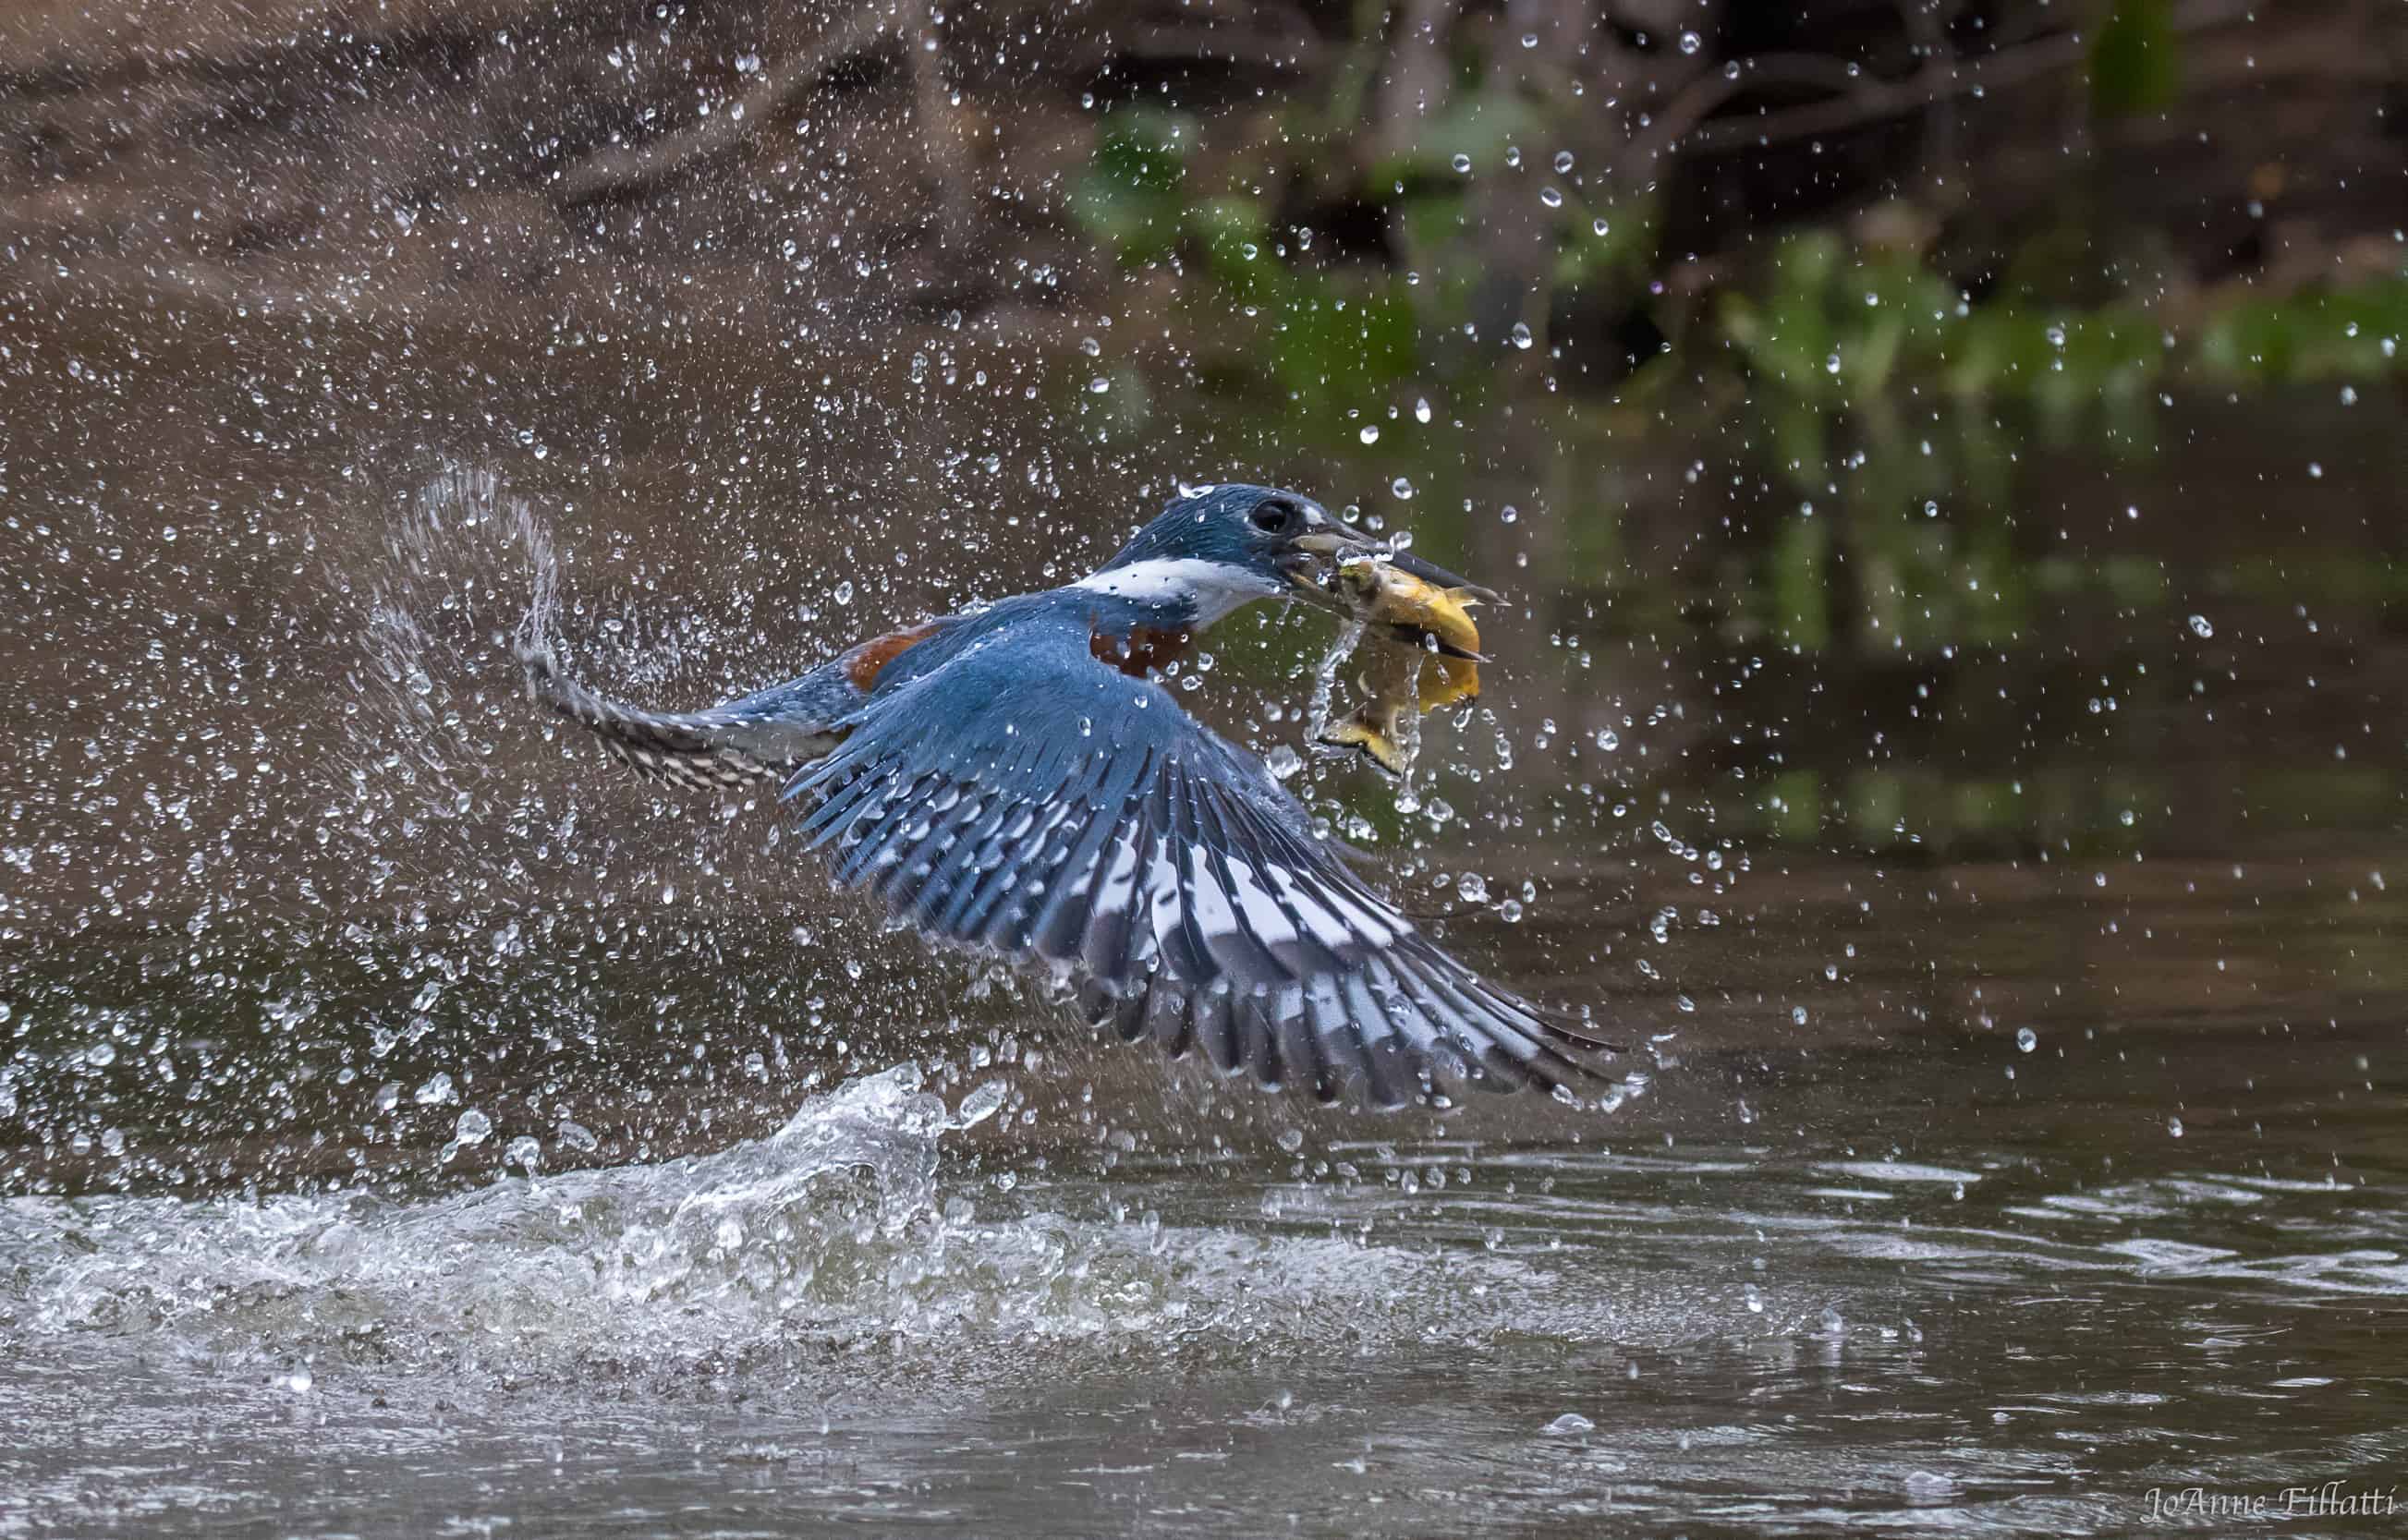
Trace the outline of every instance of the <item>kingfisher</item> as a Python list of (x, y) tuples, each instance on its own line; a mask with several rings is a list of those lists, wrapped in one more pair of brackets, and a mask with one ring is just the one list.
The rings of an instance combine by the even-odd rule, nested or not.
[(1189, 716), (1162, 678), (1205, 629), (1257, 600), (1343, 604), (1323, 578), (1334, 563), (1372, 553), (1448, 591), (1474, 586), (1407, 551), (1390, 550), (1293, 490), (1224, 483), (1181, 492), (1100, 568), (1068, 585), (1006, 598), (867, 640), (793, 679), (700, 711), (656, 712), (605, 699), (566, 677), (539, 635), (518, 648), (528, 692), (649, 778), (708, 791), (774, 785), (841, 888), (865, 891), (934, 943), (997, 959), (1046, 978), (1096, 1028), (1276, 1089), (1306, 1087), (1317, 1100), (1394, 1107), (1443, 1096), (1451, 1084), (1571, 1092), (1616, 1046), (1474, 973), (1441, 948), (1354, 869), (1360, 854), (1325, 834), (1263, 761)]

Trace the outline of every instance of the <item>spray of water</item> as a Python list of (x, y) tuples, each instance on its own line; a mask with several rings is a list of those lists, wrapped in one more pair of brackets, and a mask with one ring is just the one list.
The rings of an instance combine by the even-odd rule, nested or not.
[(514, 1354), (620, 1352), (644, 1358), (721, 1348), (777, 1327), (844, 1333), (885, 1329), (964, 1305), (924, 1284), (943, 1259), (948, 1233), (936, 1202), (939, 1138), (992, 1112), (996, 1096), (973, 1091), (955, 1115), (908, 1063), (811, 1099), (772, 1136), (668, 1162), (510, 1177), (440, 1201), (395, 1202), (366, 1194), (276, 1196), (196, 1203), (161, 1198), (22, 1199), (0, 1210), (0, 1253), (15, 1262), (0, 1297), (11, 1328), (33, 1333), (180, 1331), (225, 1349), (319, 1347), (360, 1330), (401, 1331), (411, 1357), (507, 1343)]
[(580, 1382), (617, 1370), (669, 1376), (754, 1363), (775, 1377), (832, 1349), (925, 1350), (946, 1375), (975, 1365), (988, 1347), (1024, 1354), (1039, 1342), (1170, 1352), (1194, 1340), (1248, 1343), (1252, 1351), (1305, 1351), (1376, 1331), (1393, 1315), (1426, 1326), (1476, 1274), (1481, 1294), (1537, 1297), (1546, 1283), (1512, 1259), (1367, 1248), (1323, 1222), (1327, 1195), (1297, 1189), (1292, 1227), (1168, 1230), (1154, 1213), (1082, 1218), (944, 1171), (941, 1145), (1008, 1104), (1002, 1082), (987, 1081), (949, 1108), (908, 1062), (808, 1100), (775, 1134), (685, 1159), (542, 1175), (533, 1171), (445, 1198), (398, 1201), (362, 1193), (232, 1197), (198, 1203), (165, 1197), (19, 1198), (0, 1205), (0, 1333), (25, 1344), (133, 1343), (227, 1365), (275, 1365), (280, 1373), (404, 1375)]
[[(1340, 725), (1351, 707), (1338, 702), (1340, 675), (1364, 645), (1368, 621), (1360, 615), (1346, 620), (1315, 667), (1309, 706), (1309, 740), (1318, 750), (1346, 753), (1352, 749), (1328, 749), (1332, 731)], [(1396, 804), (1399, 811), (1410, 814), (1419, 809), (1421, 801), (1413, 780), (1422, 741), (1420, 711), (1410, 703), (1397, 716), (1392, 738), (1398, 753)], [(1409, 694), (1418, 694), (1418, 666), (1408, 684)], [(1391, 645), (1383, 641), (1372, 645), (1383, 647)]]
[(1310, 701), (1310, 719), (1312, 724), (1312, 740), (1317, 742), (1335, 721), (1334, 704), (1337, 684), (1340, 670), (1354, 651), (1364, 634), (1366, 624), (1359, 617), (1346, 620), (1325, 652), (1314, 670), (1314, 683)]

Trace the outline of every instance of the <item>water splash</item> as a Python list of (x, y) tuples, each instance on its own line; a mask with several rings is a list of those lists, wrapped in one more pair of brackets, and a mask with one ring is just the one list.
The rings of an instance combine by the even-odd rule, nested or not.
[(0, 1205), (0, 1335), (59, 1348), (117, 1341), (231, 1367), (315, 1365), (316, 1376), (357, 1372), (572, 1380), (625, 1369), (669, 1376), (847, 1348), (924, 1352), (953, 1374), (989, 1346), (1091, 1342), (1169, 1352), (1191, 1341), (1244, 1342), (1254, 1353), (1307, 1350), (1349, 1334), (1490, 1329), (1464, 1306), (1466, 1287), (1501, 1310), (1555, 1292), (1522, 1260), (1366, 1248), (1305, 1213), (1289, 1232), (1166, 1227), (1154, 1214), (1082, 1219), (939, 1175), (944, 1140), (994, 1116), (1005, 1098), (993, 1085), (974, 1088), (951, 1110), (910, 1063), (852, 1080), (805, 1103), (775, 1134), (705, 1155), (533, 1177), (515, 1176), (444, 1199), (400, 1200), (354, 1192), (197, 1201), (147, 1197), (18, 1198)]
[[(1348, 714), (1336, 704), (1340, 673), (1361, 646), (1367, 630), (1367, 621), (1359, 616), (1346, 620), (1316, 665), (1308, 710), (1311, 726), (1308, 738), (1322, 753), (1354, 753), (1352, 748), (1331, 748), (1332, 733), (1343, 724)], [(1397, 715), (1392, 740), (1398, 752), (1397, 806), (1400, 812), (1412, 813), (1422, 806), (1412, 779), (1422, 743), (1421, 712), (1411, 699)], [(1417, 692), (1418, 669), (1412, 689)]]
[(1365, 622), (1360, 617), (1346, 620), (1315, 667), (1313, 687), (1310, 699), (1311, 741), (1317, 742), (1335, 724), (1334, 701), (1340, 671), (1354, 651), (1364, 634)]
[(399, 719), (422, 727), (436, 727), (447, 697), (437, 686), (436, 650), (446, 646), (470, 655), (489, 647), (504, 657), (515, 647), (544, 648), (557, 612), (560, 563), (543, 526), (526, 502), (506, 496), (496, 475), (466, 466), (444, 468), (394, 513), (385, 536), (385, 564), (372, 581), (369, 617), (362, 638), (367, 664), (353, 682), (389, 703)]
[(367, 580), (368, 605), (350, 684), (360, 707), (343, 719), (343, 741), (331, 759), (338, 794), (351, 804), (343, 827), (383, 826), (359, 851), (375, 896), (396, 896), (403, 848), (426, 842), (442, 852), (424, 874), (450, 888), (464, 871), (509, 881), (492, 859), (487, 835), (471, 827), (481, 815), (524, 804), (524, 786), (510, 778), (502, 744), (538, 720), (520, 702), (515, 652), (546, 644), (558, 607), (560, 563), (544, 528), (527, 504), (504, 494), (498, 478), (487, 471), (453, 465), (442, 470), (391, 514), (378, 568)]
[(447, 1199), (404, 1203), (363, 1194), (290, 1195), (199, 1203), (162, 1198), (15, 1199), (0, 1208), (0, 1321), (29, 1334), (174, 1333), (221, 1351), (286, 1353), (375, 1338), (383, 1356), (440, 1358), (506, 1347), (514, 1357), (687, 1357), (798, 1329), (849, 1335), (910, 1327), (975, 1309), (967, 1292), (927, 1287), (933, 1277), (979, 1272), (948, 1253), (960, 1233), (937, 1205), (939, 1138), (992, 1110), (974, 1098), (959, 1119), (907, 1063), (810, 1100), (774, 1134), (704, 1156), (534, 1178), (512, 1177)]
[[(1400, 813), (1411, 814), (1422, 809), (1422, 797), (1413, 781), (1423, 740), (1422, 713), (1417, 701), (1410, 698), (1397, 717), (1393, 738), (1398, 753), (1397, 786), (1395, 805)], [(1420, 664), (1414, 668), (1414, 692), (1419, 692)]]

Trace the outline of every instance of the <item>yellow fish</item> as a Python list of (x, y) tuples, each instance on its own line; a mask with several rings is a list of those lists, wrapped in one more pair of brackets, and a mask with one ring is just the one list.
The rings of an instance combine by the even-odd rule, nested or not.
[[(1351, 661), (1363, 700), (1349, 716), (1325, 723), (1317, 735), (1322, 744), (1360, 749), (1374, 765), (1396, 777), (1408, 772), (1418, 724), (1406, 715), (1409, 706), (1424, 713), (1477, 696), (1480, 637), (1468, 608), (1497, 597), (1492, 592), (1459, 580), (1452, 587), (1383, 557), (1345, 561), (1333, 568), (1327, 587), (1367, 627)], [(1446, 579), (1453, 576), (1416, 561), (1413, 564)]]

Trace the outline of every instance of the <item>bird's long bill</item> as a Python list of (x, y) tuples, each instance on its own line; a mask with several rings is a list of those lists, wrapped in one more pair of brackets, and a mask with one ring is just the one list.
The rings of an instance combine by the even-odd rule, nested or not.
[(1453, 573), (1407, 550), (1395, 552), (1389, 558), (1391, 565), (1442, 589), (1468, 591), (1468, 596), (1491, 605), (1501, 601), (1501, 596), (1496, 592)]

